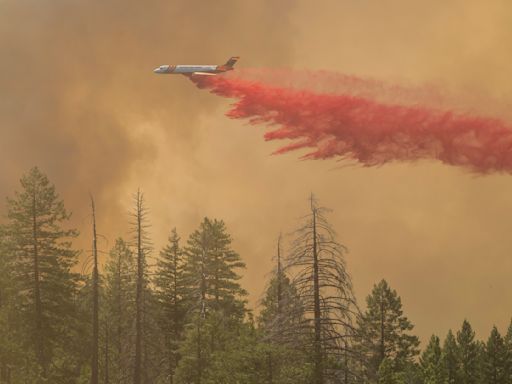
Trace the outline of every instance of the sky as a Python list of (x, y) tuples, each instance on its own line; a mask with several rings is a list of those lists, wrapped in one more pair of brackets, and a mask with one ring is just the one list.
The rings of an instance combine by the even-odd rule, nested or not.
[(71, 224), (82, 232), (76, 244), (87, 250), (90, 242), (89, 192), (96, 197), (98, 229), (105, 238), (100, 245), (106, 252), (118, 236), (128, 237), (128, 217), (133, 193), (142, 188), (150, 211), (151, 231), (156, 256), (174, 226), (185, 239), (205, 216), (224, 219), (234, 239), (234, 247), (248, 264), (242, 282), (249, 291), (252, 307), (261, 298), (280, 232), (289, 234), (307, 211), (307, 198), (312, 191), (332, 212), (329, 217), (342, 243), (348, 247), (347, 262), (360, 306), (376, 282), (384, 277), (401, 296), (405, 312), (424, 341), (434, 332), (443, 337), (449, 329), (458, 329), (466, 317), (482, 339), (487, 337), (494, 323), (504, 332), (512, 316), (511, 255), (512, 175), (503, 174), (480, 176), (428, 160), (411, 164), (395, 163), (372, 169), (334, 161), (301, 161), (297, 152), (278, 156), (270, 155), (282, 143), (263, 141), (264, 128), (225, 118), (230, 101), (199, 90), (185, 78), (153, 75), (152, 69), (161, 64), (221, 64), (233, 55), (240, 55), (239, 68), (284, 68), (333, 71), (392, 82), (438, 87), (479, 112), (512, 121), (512, 83), (509, 72), (512, 55), (512, 4), (508, 1), (455, 0), (451, 1), (290, 0), (218, 1), (180, 0), (166, 1), (0, 0), (0, 196), (11, 196), (21, 175), (36, 164), (50, 177), (73, 215)]

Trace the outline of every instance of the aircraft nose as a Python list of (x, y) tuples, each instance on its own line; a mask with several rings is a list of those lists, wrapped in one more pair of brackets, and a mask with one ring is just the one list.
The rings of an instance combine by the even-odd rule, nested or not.
[(156, 68), (152, 71), (155, 73), (159, 73), (160, 72), (160, 68)]

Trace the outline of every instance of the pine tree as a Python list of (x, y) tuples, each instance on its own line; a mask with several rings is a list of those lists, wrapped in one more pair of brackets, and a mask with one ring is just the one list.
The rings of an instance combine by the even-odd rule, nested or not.
[[(70, 216), (60, 198), (46, 176), (40, 172), (38, 168), (34, 168), (21, 178), (21, 191), (15, 193), (14, 198), (8, 199), (8, 222), (6, 227), (12, 254), (15, 258), (14, 263), (14, 272), (19, 280), (20, 286), (18, 300), (23, 321), (26, 328), (26, 342), (31, 348), (43, 380), (49, 379), (58, 368), (57, 359), (66, 359), (66, 348), (73, 344), (69, 339), (69, 331), (75, 309), (73, 298), (76, 292), (78, 276), (70, 271), (77, 261), (78, 252), (73, 250), (70, 240), (77, 236), (77, 230), (62, 228)], [(56, 356), (57, 351), (61, 351), (60, 356)]]
[(390, 359), (384, 358), (381, 362), (378, 369), (378, 384), (396, 384), (396, 379), (395, 366), (394, 362)]
[(297, 332), (297, 327), (301, 327), (304, 323), (304, 308), (296, 290), (282, 267), (282, 260), (281, 235), (277, 243), (276, 264), (261, 304), (261, 310), (258, 317), (258, 323), (261, 334), (262, 343), (259, 352), (265, 352), (265, 357), (261, 363), (262, 369), (267, 371), (267, 381), (272, 383), (299, 382), (307, 380), (308, 375), (304, 371), (303, 367), (307, 364), (309, 357), (301, 347), (308, 342), (301, 339), (301, 331)]
[(424, 384), (445, 384), (446, 377), (442, 362), (442, 354), (439, 337), (432, 335), (430, 340), (420, 359), (420, 365)]
[(157, 265), (156, 276), (154, 280), (159, 308), (159, 323), (165, 339), (165, 358), (167, 369), (168, 383), (174, 383), (175, 372), (179, 359), (178, 349), (183, 336), (186, 314), (187, 316), (188, 292), (188, 288), (184, 271), (184, 255), (179, 243), (180, 239), (176, 230), (174, 228), (168, 239), (168, 244), (162, 249)]
[(199, 312), (195, 312), (187, 324), (185, 330), (183, 342), (180, 345), (180, 352), (181, 358), (176, 370), (176, 376), (179, 383), (201, 384), (207, 381), (209, 365), (211, 358), (212, 349), (208, 341), (211, 337), (212, 322), (217, 321), (215, 312), (210, 313), (206, 319), (203, 313)]
[(444, 341), (442, 352), (442, 364), (444, 372), (446, 376), (446, 384), (454, 384), (458, 383), (459, 365), (458, 352), (458, 348), (457, 343), (452, 331), (450, 329)]
[(272, 277), (261, 305), (261, 309), (258, 319), (262, 349), (266, 352), (266, 364), (262, 364), (262, 369), (268, 371), (269, 382), (276, 383), (291, 383), (306, 382), (311, 373), (308, 369), (310, 358), (308, 350), (303, 347), (311, 343), (310, 335), (304, 334), (300, 328), (304, 323), (304, 310), (296, 291), (287, 276), (283, 274), (281, 282), (281, 303), (280, 307), (277, 292), (277, 276)]
[(459, 364), (459, 369), (458, 378), (461, 384), (474, 384), (478, 383), (480, 378), (479, 374), (480, 368), (480, 349), (478, 344), (475, 340), (475, 334), (471, 326), (467, 320), (464, 320), (461, 330), (457, 332), (458, 356)]
[(264, 331), (266, 339), (272, 342), (279, 343), (285, 343), (293, 345), (297, 343), (297, 327), (300, 327), (304, 322), (304, 308), (297, 291), (290, 279), (284, 271), (282, 264), (281, 236), (280, 235), (277, 246), (277, 250), (276, 265), (265, 293), (265, 295), (261, 303), (261, 310), (258, 319), (259, 327)]
[(17, 281), (13, 277), (13, 259), (11, 255), (8, 251), (7, 239), (2, 227), (0, 227), (0, 383), (11, 383), (14, 379), (15, 371), (21, 363), (24, 354), (22, 346), (19, 342), (21, 330), (17, 323), (17, 314), (15, 302), (15, 292), (17, 292)]
[(205, 218), (198, 229), (191, 234), (187, 242), (185, 274), (190, 288), (190, 296), (193, 301), (192, 305), (204, 318), (209, 311), (221, 311), (227, 316), (243, 317), (245, 309), (245, 299), (246, 291), (242, 289), (239, 283), (240, 277), (236, 271), (245, 268), (245, 264), (237, 253), (231, 249), (231, 238), (223, 221)]
[(181, 360), (177, 369), (177, 377), (186, 377), (189, 382), (199, 384), (206, 381), (212, 360), (211, 356), (216, 355), (225, 351), (230, 341), (225, 335), (240, 328), (246, 313), (244, 297), (247, 293), (241, 287), (239, 283), (240, 276), (237, 270), (246, 267), (240, 257), (231, 247), (231, 238), (227, 232), (224, 222), (205, 218), (197, 230), (190, 235), (185, 250), (186, 260), (184, 271), (188, 291), (187, 295), (190, 308), (183, 344), (180, 349)]
[(236, 271), (245, 268), (245, 264), (237, 253), (231, 249), (231, 244), (232, 240), (223, 221), (214, 219), (210, 223), (211, 241), (212, 239), (211, 249), (212, 255), (210, 269), (209, 273), (211, 274), (210, 283), (211, 290), (214, 300), (214, 310), (221, 310), (225, 313), (231, 313), (243, 316), (245, 312), (245, 300), (242, 299), (247, 293), (239, 284), (240, 277)]
[(483, 381), (487, 384), (504, 384), (509, 383), (507, 376), (507, 350), (504, 341), (496, 327), (494, 326), (485, 347), (483, 358)]
[(131, 370), (131, 356), (133, 352), (133, 319), (135, 315), (135, 294), (136, 268), (134, 255), (127, 244), (122, 238), (118, 238), (109, 253), (109, 257), (105, 266), (105, 303), (103, 307), (103, 322), (107, 328), (109, 337), (109, 349), (104, 353), (109, 355), (109, 376), (113, 383), (128, 383), (128, 374)]
[(507, 332), (504, 338), (504, 342), (506, 357), (505, 362), (506, 360), (505, 367), (505, 373), (506, 379), (508, 383), (512, 383), (512, 321), (511, 321), (508, 328), (507, 327)]
[(386, 281), (382, 280), (379, 284), (375, 285), (371, 294), (367, 298), (367, 309), (360, 320), (361, 348), (367, 359), (366, 374), (370, 380), (376, 380), (381, 363), (386, 359), (390, 360), (394, 365), (395, 372), (400, 372), (418, 353), (419, 339), (415, 336), (410, 334), (413, 328), (412, 324), (403, 313), (401, 300), (396, 291), (391, 289)]

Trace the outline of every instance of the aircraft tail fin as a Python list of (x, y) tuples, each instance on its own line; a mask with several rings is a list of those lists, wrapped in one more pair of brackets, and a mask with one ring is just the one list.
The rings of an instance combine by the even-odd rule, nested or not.
[(241, 57), (235, 56), (237, 57), (232, 57), (226, 62), (225, 66), (232, 68), (239, 59)]

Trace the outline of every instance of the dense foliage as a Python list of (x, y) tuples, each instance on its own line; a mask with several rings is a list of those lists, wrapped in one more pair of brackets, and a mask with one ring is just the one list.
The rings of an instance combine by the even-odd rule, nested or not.
[[(247, 293), (239, 283), (245, 266), (242, 256), (234, 250), (228, 229), (223, 220), (204, 218), (185, 241), (174, 228), (170, 232), (168, 241), (159, 252), (153, 249), (144, 198), (140, 191), (136, 194), (131, 219), (132, 229), (127, 240), (118, 238), (106, 255), (100, 254), (101, 266), (98, 279), (91, 270), (91, 258), (82, 257), (83, 265), (78, 264), (80, 252), (72, 246), (78, 231), (68, 227), (70, 216), (54, 187), (42, 172), (35, 168), (22, 177), (19, 191), (7, 200), (5, 223), (0, 229), (0, 383), (73, 384), (97, 382), (107, 384), (304, 384), (364, 383), (415, 384), (512, 384), (512, 324), (503, 337), (495, 326), (485, 342), (476, 340), (470, 323), (465, 319), (457, 332), (449, 331), (443, 341), (434, 334), (421, 352), (412, 321), (405, 315), (400, 297), (385, 279), (376, 284), (367, 298), (365, 308), (358, 308), (344, 258), (345, 250), (327, 220), (327, 211), (311, 197), (309, 211), (292, 237), (288, 251), (284, 250), (284, 241), (280, 235), (274, 258), (276, 262), (256, 317), (247, 306)], [(99, 326), (93, 327), (94, 319), (99, 319)], [(93, 308), (100, 309), (93, 317)]]

